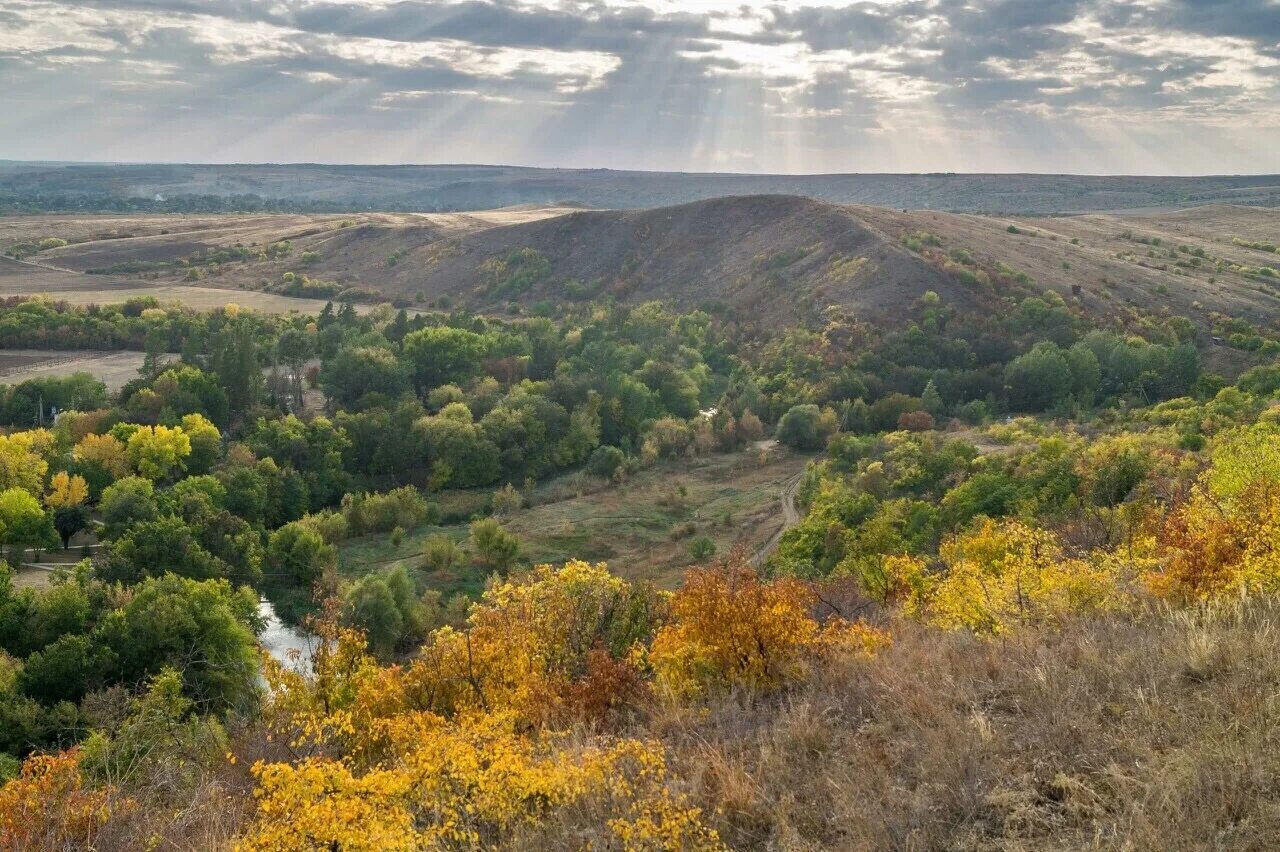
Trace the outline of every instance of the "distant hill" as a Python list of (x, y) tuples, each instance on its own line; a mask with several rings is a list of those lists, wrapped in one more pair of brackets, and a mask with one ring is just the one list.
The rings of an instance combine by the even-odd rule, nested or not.
[(171, 212), (275, 211), (328, 212), (359, 211), (453, 211), (572, 202), (596, 208), (629, 209), (659, 207), (730, 195), (795, 194), (843, 204), (864, 204), (912, 209), (1039, 214), (1183, 207), (1213, 203), (1280, 206), (1280, 176), (1147, 177), (1050, 175), (908, 174), (764, 175), (612, 171), (605, 169), (546, 169), (475, 165), (426, 166), (97, 164), (0, 162), (0, 210), (103, 210)]
[(794, 196), (735, 196), (643, 210), (581, 210), (568, 207), (512, 209), (474, 213), (208, 216), (37, 216), (0, 218), (0, 248), (56, 237), (71, 244), (37, 251), (27, 261), (41, 267), (94, 274), (74, 277), (117, 287), (122, 280), (256, 290), (315, 298), (388, 298), (406, 306), (525, 312), (605, 298), (631, 303), (660, 299), (686, 308), (705, 307), (757, 322), (814, 321), (831, 305), (845, 306), (869, 320), (893, 325), (928, 290), (957, 307), (999, 311), (1024, 294), (1053, 292), (1094, 316), (1125, 324), (1167, 310), (1209, 328), (1216, 313), (1271, 325), (1280, 317), (1280, 258), (1271, 247), (1280, 241), (1280, 210), (1220, 205), (1148, 216), (1097, 214), (1045, 218), (963, 214), (845, 205)]

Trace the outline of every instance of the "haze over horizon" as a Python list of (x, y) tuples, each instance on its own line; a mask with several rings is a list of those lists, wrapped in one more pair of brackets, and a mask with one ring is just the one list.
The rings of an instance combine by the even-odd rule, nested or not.
[(843, 4), (806, 0), (761, 4), (652, 0), (412, 2), (401, 0), (0, 0), (0, 159), (99, 162), (266, 163), (486, 163), (541, 167), (777, 174), (968, 172), (1175, 175), (1280, 173), (1280, 4), (1273, 0), (882, 0)]

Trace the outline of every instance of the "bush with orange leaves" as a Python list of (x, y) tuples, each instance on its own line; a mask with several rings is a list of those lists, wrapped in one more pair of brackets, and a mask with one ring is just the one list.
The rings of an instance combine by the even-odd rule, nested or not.
[[(435, 632), (404, 675), (422, 704), (448, 716), (466, 710), (507, 709), (536, 724), (564, 716), (567, 702), (581, 705), (575, 684), (592, 677), (600, 688), (611, 686), (633, 693), (638, 678), (627, 671), (631, 647), (648, 642), (654, 622), (662, 617), (666, 597), (649, 586), (630, 583), (610, 573), (605, 565), (571, 560), (562, 567), (539, 566), (526, 578), (508, 580), (491, 586), (473, 608), (463, 629), (443, 628)], [(596, 696), (608, 708), (615, 707), (620, 696)]]
[(0, 850), (29, 850), (63, 848), (92, 848), (96, 836), (112, 815), (132, 807), (131, 801), (116, 796), (110, 787), (85, 788), (81, 774), (79, 749), (71, 749), (58, 754), (32, 756), (24, 762), (20, 777), (0, 787)]
[(1180, 603), (1189, 603), (1226, 594), (1280, 592), (1280, 483), (1260, 477), (1245, 484), (1231, 497), (1216, 497), (1206, 481), (1196, 487), (1188, 499), (1176, 507), (1162, 523), (1155, 538), (1158, 563), (1146, 576), (1149, 587), (1156, 595)]
[(819, 653), (841, 647), (867, 652), (887, 642), (887, 635), (868, 626), (834, 620), (823, 627), (812, 613), (817, 600), (813, 586), (792, 578), (764, 581), (738, 557), (716, 568), (688, 571), (683, 587), (672, 597), (672, 621), (659, 630), (647, 655), (658, 685), (669, 696), (689, 698), (732, 686), (767, 691), (802, 675)]
[(1179, 603), (1190, 603), (1222, 595), (1280, 591), (1280, 431), (1268, 423), (1222, 432), (1211, 449), (1211, 462), (1186, 497), (1153, 529), (1149, 539), (1153, 558), (1144, 575), (1149, 589), (1158, 596)]

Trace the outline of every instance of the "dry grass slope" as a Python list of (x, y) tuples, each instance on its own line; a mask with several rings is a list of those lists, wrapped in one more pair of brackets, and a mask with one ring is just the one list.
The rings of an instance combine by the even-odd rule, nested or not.
[[(971, 269), (1022, 281), (1022, 291), (1053, 291), (1095, 317), (1110, 319), (1169, 311), (1210, 327), (1215, 312), (1265, 324), (1274, 321), (1280, 304), (1279, 256), (1248, 245), (1274, 244), (1280, 237), (1280, 211), (1222, 205), (1156, 215), (1089, 215), (1049, 218), (1021, 218), (845, 206), (796, 196), (735, 196), (647, 210), (575, 210), (562, 207), (513, 209), (480, 213), (235, 216), (41, 216), (0, 218), (0, 247), (55, 236), (72, 244), (36, 253), (24, 265), (0, 259), (0, 293), (45, 292), (79, 301), (117, 299), (151, 289), (163, 296), (218, 301), (207, 290), (272, 291), (261, 296), (266, 310), (311, 309), (312, 304), (267, 301), (318, 293), (284, 288), (286, 273), (383, 295), (417, 307), (463, 307), (485, 311), (604, 298), (633, 303), (659, 298), (685, 308), (717, 305), (756, 322), (814, 320), (827, 305), (845, 305), (872, 322), (897, 323), (918, 296), (931, 289), (959, 308), (997, 309), (1004, 303), (988, 287), (941, 268), (949, 255), (972, 258)], [(199, 262), (215, 251), (249, 247), (251, 257), (218, 264)], [(904, 243), (923, 234), (930, 240), (924, 255)], [(288, 240), (289, 250), (271, 255), (267, 246)], [(88, 269), (116, 271), (113, 275), (83, 275)], [(189, 271), (182, 261), (193, 257), (199, 268)]]
[(1143, 620), (1083, 620), (1058, 633), (1028, 631), (996, 642), (896, 623), (894, 646), (868, 662), (818, 673), (818, 679), (777, 701), (727, 700), (707, 713), (656, 719), (652, 725), (681, 756), (680, 771), (692, 784), (700, 804), (715, 814), (721, 835), (733, 848), (840, 849), (1266, 849), (1280, 836), (1280, 748), (1274, 723), (1280, 707), (1280, 663), (1274, 653), (1280, 610), (1275, 600), (1258, 600), (1178, 613), (1153, 613)]
[[(1152, 611), (1142, 618), (1084, 619), (1053, 632), (1029, 629), (996, 641), (904, 623), (893, 623), (894, 645), (871, 659), (847, 658), (777, 696), (735, 693), (706, 706), (652, 706), (614, 732), (661, 740), (678, 788), (688, 793), (729, 848), (747, 850), (1265, 850), (1280, 836), (1280, 749), (1275, 721), (1280, 710), (1280, 660), (1273, 651), (1280, 631), (1280, 601), (1256, 598), (1183, 611)], [(145, 841), (178, 848), (227, 849), (248, 825), (252, 759), (284, 759), (283, 746), (251, 738), (240, 741), (241, 762), (219, 764), (176, 812), (163, 776), (100, 829), (96, 849), (137, 849)], [(613, 848), (601, 815), (586, 803), (521, 827), (497, 849)], [(586, 742), (594, 732), (581, 729), (575, 736)]]

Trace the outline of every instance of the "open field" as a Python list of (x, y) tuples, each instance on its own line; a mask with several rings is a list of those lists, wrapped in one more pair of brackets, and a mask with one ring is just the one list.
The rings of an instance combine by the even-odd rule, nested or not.
[[(268, 215), (180, 216), (60, 216), (48, 215), (0, 217), (0, 249), (54, 236), (71, 244), (20, 261), (0, 256), (0, 296), (45, 295), (74, 304), (115, 303), (144, 295), (201, 309), (220, 307), (230, 303), (269, 313), (318, 312), (327, 299), (301, 298), (262, 290), (288, 270), (319, 275), (345, 286), (364, 287), (371, 270), (388, 269), (409, 249), (490, 228), (520, 224), (570, 212), (568, 207), (526, 207), (470, 213), (412, 214), (364, 214), (344, 216)], [(186, 282), (186, 259), (216, 252), (285, 243), (295, 245), (288, 255), (261, 262), (200, 267), (200, 282)], [(325, 255), (329, 262), (320, 270), (309, 270), (308, 252)], [(371, 305), (357, 305), (357, 310), (370, 311)]]
[(1280, 175), (1146, 176), (1038, 174), (740, 174), (537, 168), (494, 165), (141, 164), (29, 163), (0, 163), (0, 191), (20, 198), (59, 193), (166, 208), (165, 202), (151, 203), (156, 195), (178, 202), (184, 197), (252, 195), (271, 207), (274, 199), (326, 209), (439, 210), (478, 210), (525, 204), (548, 205), (569, 200), (596, 207), (639, 208), (682, 203), (726, 195), (802, 194), (834, 202), (948, 210), (1050, 213), (1184, 207), (1217, 202), (1272, 205), (1280, 204)]
[[(210, 309), (233, 304), (267, 313), (315, 313), (324, 307), (325, 300), (298, 298), (256, 291), (191, 285), (172, 282), (155, 282), (122, 279), (114, 276), (89, 275), (0, 258), (0, 298), (19, 296), (44, 296), (77, 305), (100, 304), (118, 304), (137, 297), (151, 297), (163, 302), (178, 302), (194, 309)], [(372, 309), (372, 305), (357, 305), (356, 309), (362, 312)]]
[[(718, 555), (740, 546), (752, 552), (764, 545), (783, 524), (782, 497), (788, 483), (808, 464), (808, 457), (777, 449), (767, 454), (763, 465), (757, 452), (719, 454), (697, 459), (665, 462), (643, 471), (624, 482), (587, 493), (598, 481), (571, 473), (536, 487), (532, 505), (503, 520), (504, 525), (522, 540), (522, 557), (535, 564), (561, 562), (574, 558), (607, 562), (613, 572), (630, 579), (648, 579), (668, 588), (678, 584), (682, 571), (693, 563), (687, 547), (693, 538), (706, 536), (715, 542)], [(401, 564), (420, 572), (422, 542), (432, 534), (444, 534), (461, 542), (467, 537), (467, 525), (422, 528), (407, 534), (398, 548), (387, 535), (366, 536), (346, 542), (340, 550), (341, 573), (353, 577)], [(485, 580), (482, 570), (469, 567), (443, 575), (424, 576), (428, 585), (446, 593), (479, 591)], [(445, 497), (445, 506), (468, 499), (482, 505), (488, 494), (472, 493)]]
[(140, 352), (118, 351), (109, 352), (87, 351), (21, 350), (0, 350), (0, 384), (15, 384), (32, 378), (61, 377), (80, 372), (87, 372), (104, 382), (108, 393), (116, 393), (130, 380), (136, 378), (144, 359), (144, 354)]

